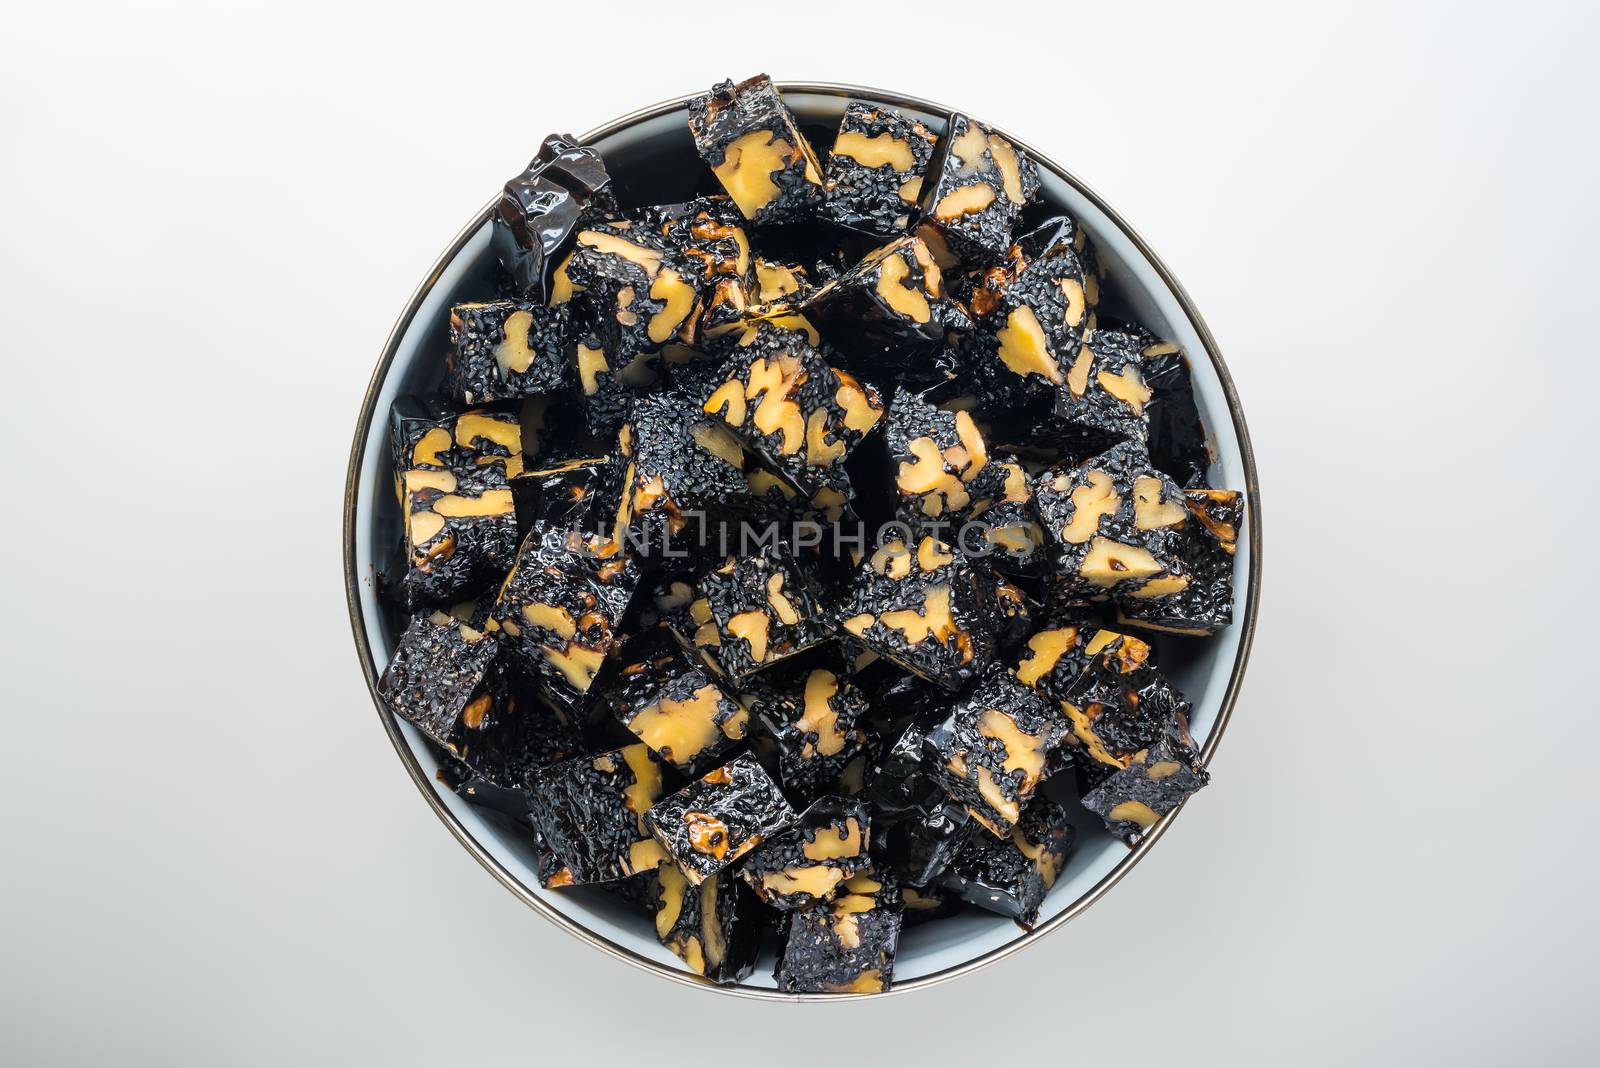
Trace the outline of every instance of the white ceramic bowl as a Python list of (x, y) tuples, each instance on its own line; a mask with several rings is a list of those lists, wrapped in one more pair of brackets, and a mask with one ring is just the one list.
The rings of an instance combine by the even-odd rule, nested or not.
[[(387, 413), (395, 398), (435, 380), (446, 347), (448, 307), (459, 300), (480, 299), (487, 291), (491, 200), (453, 241), (407, 304), (383, 352), (365, 398), (352, 447), (345, 504), (345, 567), (350, 613), (360, 662), (390, 739), (419, 789), (460, 842), (505, 886), (562, 928), (619, 958), (676, 981), (745, 995), (789, 1000), (838, 999), (845, 995), (788, 995), (775, 990), (769, 958), (739, 987), (715, 987), (683, 971), (675, 957), (657, 943), (651, 923), (600, 892), (543, 890), (535, 876), (535, 858), (525, 841), (506, 833), (435, 780), (436, 763), (414, 728), (387, 713), (374, 687), (395, 643), (376, 598), (375, 566), (400, 530), (386, 448)], [(1120, 294), (1135, 318), (1184, 347), (1193, 365), (1195, 392), (1215, 453), (1214, 484), (1248, 491), (1248, 533), (1238, 542), (1235, 623), (1217, 638), (1168, 647), (1163, 664), (1193, 704), (1192, 730), (1209, 761), (1230, 714), (1244, 671), (1255, 622), (1260, 568), (1260, 518), (1255, 468), (1242, 412), (1215, 343), (1181, 287), (1140, 238), (1101, 199), (1049, 159), (1006, 132), (1039, 163), (1045, 200), (1084, 224), (1107, 270), (1106, 292)], [(970, 909), (949, 920), (914, 927), (904, 932), (895, 966), (893, 991), (915, 989), (962, 974), (1037, 940), (1092, 904), (1147, 852), (1175, 820), (1176, 811), (1165, 818), (1132, 850), (1088, 823), (1030, 933), (1008, 919)], [(683, 97), (626, 116), (580, 138), (601, 151), (619, 185), (647, 190), (693, 155)], [(942, 132), (950, 108), (884, 91), (841, 85), (782, 83), (783, 96), (803, 125), (833, 128), (851, 98), (894, 107)], [(657, 203), (688, 198), (691, 188), (661, 190)]]

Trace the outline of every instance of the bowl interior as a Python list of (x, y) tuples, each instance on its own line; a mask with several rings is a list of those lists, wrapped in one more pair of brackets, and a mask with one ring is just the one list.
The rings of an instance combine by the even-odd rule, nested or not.
[[(375, 566), (399, 539), (400, 519), (387, 466), (386, 413), (397, 396), (429, 388), (438, 381), (447, 344), (447, 314), (452, 303), (487, 296), (491, 255), (486, 215), (427, 287), (400, 337), (390, 367), (380, 383), (356, 476), (353, 536), (360, 613), (375, 673), (387, 662), (397, 637), (375, 597)], [(1183, 299), (1165, 282), (1160, 268), (1082, 186), (1031, 152), (1040, 163), (1045, 214), (1065, 211), (1085, 225), (1107, 270), (1102, 313), (1135, 319), (1181, 344), (1192, 360), (1196, 398), (1212, 441), (1214, 485), (1247, 488), (1246, 461), (1215, 356), (1203, 343), (1204, 329), (1185, 312)], [(547, 891), (537, 884), (534, 855), (525, 841), (435, 781), (436, 763), (411, 724), (399, 722), (400, 733), (440, 803), (514, 890), (574, 925), (600, 937), (625, 956), (681, 974), (677, 959), (657, 943), (651, 923), (600, 892)], [(612, 126), (588, 140), (602, 151), (626, 204), (684, 200), (708, 188), (679, 104)], [(1247, 591), (1253, 568), (1248, 538), (1240, 538), (1235, 574), (1236, 624), (1213, 640), (1161, 642), (1162, 663), (1193, 704), (1192, 731), (1203, 745), (1213, 736), (1248, 623)], [(1026, 934), (1009, 919), (969, 909), (955, 918), (905, 930), (895, 968), (895, 988), (902, 989), (1013, 946)], [(1101, 829), (1097, 819), (1084, 812), (1080, 842), (1043, 907), (1038, 933), (1085, 905), (1136, 856)], [(925, 122), (938, 133), (946, 125), (943, 111), (922, 110), (888, 94), (788, 88), (783, 95), (820, 150), (830, 143), (838, 119), (849, 99), (879, 102)], [(745, 982), (750, 989), (773, 989), (770, 959)]]

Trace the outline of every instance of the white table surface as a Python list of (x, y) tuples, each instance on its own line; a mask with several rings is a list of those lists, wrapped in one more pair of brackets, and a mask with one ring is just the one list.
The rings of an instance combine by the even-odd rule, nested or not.
[[(455, 5), (38, 5), (8, 11), (0, 45), (0, 311), (8, 562), (0, 568), (5, 830), (0, 894), (0, 1061), (19, 1064), (716, 1064), (827, 1045), (835, 1059), (905, 1054), (908, 1063), (1348, 1063), (1573, 1064), (1593, 1058), (1596, 863), (1587, 802), (1595, 779), (1596, 268), (1595, 16), (1561, 5), (1037, 5), (929, 3), (918, 21), (887, 3), (828, 5), (739, 7), (739, 31), (697, 30), (699, 6)], [(636, 972), (563, 935), (508, 895), (459, 848), (417, 795), (379, 728), (357, 669), (343, 603), (338, 525), (346, 452), (360, 396), (391, 321), (446, 240), (552, 129), (582, 131), (632, 107), (762, 68), (781, 78), (881, 83), (994, 118), (1054, 155), (1107, 197), (1167, 260), (1206, 316), (1238, 381), (1262, 470), (1266, 588), (1254, 659), (1211, 785), (1135, 872), (1080, 920), (982, 973), (909, 997), (810, 1009), (726, 1001)]]

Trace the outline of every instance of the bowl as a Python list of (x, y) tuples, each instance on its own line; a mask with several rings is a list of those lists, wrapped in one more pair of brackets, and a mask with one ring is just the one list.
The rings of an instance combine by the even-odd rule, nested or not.
[[(488, 291), (491, 199), (453, 239), (409, 300), (385, 345), (362, 403), (349, 462), (344, 508), (344, 561), (348, 604), (358, 657), (384, 729), (419, 791), (462, 845), (509, 890), (557, 926), (607, 953), (670, 980), (740, 995), (781, 1000), (840, 999), (857, 995), (783, 994), (772, 983), (770, 955), (743, 984), (717, 987), (683, 970), (677, 958), (658, 944), (650, 921), (597, 890), (544, 890), (535, 876), (535, 856), (526, 841), (491, 821), (436, 780), (437, 763), (413, 726), (392, 716), (377, 695), (377, 681), (398, 637), (377, 600), (376, 564), (399, 535), (400, 518), (387, 465), (386, 414), (396, 397), (428, 386), (436, 378), (446, 345), (448, 309), (458, 300), (477, 299)], [(1260, 577), (1260, 513), (1255, 465), (1241, 407), (1215, 342), (1183, 289), (1141, 238), (1094, 192), (1025, 141), (1000, 131), (1038, 162), (1046, 203), (1083, 223), (1108, 271), (1103, 289), (1139, 321), (1183, 346), (1192, 363), (1196, 399), (1212, 441), (1214, 484), (1247, 491), (1248, 533), (1239, 540), (1235, 573), (1235, 623), (1216, 638), (1165, 647), (1163, 665), (1193, 704), (1191, 726), (1205, 762), (1212, 760), (1240, 689), (1255, 625)], [(1097, 827), (1083, 834), (1044, 904), (1038, 924), (1026, 933), (1009, 919), (968, 909), (954, 918), (904, 931), (891, 993), (919, 989), (966, 973), (1038, 941), (1092, 905), (1136, 865), (1171, 826), (1181, 809), (1166, 816), (1132, 850)], [(687, 128), (685, 96), (613, 120), (579, 139), (601, 151), (627, 203), (629, 190), (651, 190), (655, 203), (688, 199), (703, 172)], [(897, 93), (846, 85), (785, 82), (779, 88), (804, 129), (827, 142), (849, 100), (890, 106), (942, 133), (950, 108)]]

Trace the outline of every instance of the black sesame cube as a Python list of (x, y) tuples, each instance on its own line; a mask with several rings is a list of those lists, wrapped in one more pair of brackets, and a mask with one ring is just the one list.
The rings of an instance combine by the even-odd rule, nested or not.
[(697, 338), (740, 320), (761, 301), (756, 265), (742, 215), (727, 196), (705, 197), (668, 209), (662, 231), (678, 250), (679, 258), (692, 275), (700, 295), (700, 305), (694, 318), (692, 334)]
[(891, 985), (901, 923), (899, 887), (890, 880), (869, 871), (849, 878), (832, 902), (788, 914), (775, 975), (779, 988), (789, 992), (828, 993), (882, 993)]
[(745, 754), (695, 780), (685, 788), (662, 799), (645, 814), (645, 825), (694, 886), (722, 872), (764, 841), (795, 823), (797, 816), (774, 781), (754, 758)]
[(944, 886), (975, 906), (1015, 919), (1023, 928), (1031, 928), (1037, 921), (1040, 908), (1075, 840), (1075, 831), (1066, 808), (1043, 796), (1031, 803), (1009, 835), (1002, 838), (980, 833), (970, 838), (951, 863), (942, 880)]
[(490, 666), (482, 687), (467, 704), (444, 743), (446, 750), (469, 772), (455, 789), (464, 799), (520, 815), (526, 814), (526, 792), (531, 786), (532, 775), (540, 769), (580, 755), (586, 750), (579, 725), (529, 691), (502, 661)]
[[(401, 474), (412, 465), (412, 449), (427, 431), (459, 414), (455, 405), (442, 395), (435, 393), (402, 395), (392, 404), (389, 414), (389, 445), (391, 466), (398, 481)], [(451, 435), (448, 425), (444, 434)]]
[(675, 864), (664, 863), (652, 874), (653, 910), (657, 936), (661, 943), (679, 957), (690, 972), (720, 984), (734, 983), (751, 974), (759, 949), (762, 920), (759, 903), (734, 874), (728, 872), (694, 886)]
[(398, 404), (393, 420), (397, 489), (403, 507), (406, 568), (398, 586), (403, 600), (410, 607), (446, 604), (477, 594), (498, 579), (512, 563), (517, 547), (517, 520), (510, 480), (523, 472), (522, 431), (516, 414), (476, 409), (435, 419), (416, 417)]
[(947, 332), (971, 327), (964, 311), (946, 297), (942, 272), (922, 239), (907, 235), (872, 251), (841, 276), (779, 303), (812, 321), (828, 341), (845, 355), (851, 366), (864, 372), (912, 369), (945, 344)]
[(862, 803), (836, 795), (818, 799), (800, 813), (797, 824), (760, 844), (741, 865), (739, 873), (764, 904), (786, 911), (808, 908), (832, 899), (847, 879), (870, 866), (871, 831), (869, 809)]
[(416, 614), (404, 632), (379, 682), (379, 692), (392, 713), (415, 724), (426, 736), (445, 746), (478, 693), (500, 648), (494, 636), (441, 610)]
[(842, 116), (838, 133), (825, 161), (826, 192), (819, 216), (836, 224), (868, 234), (886, 236), (905, 232), (920, 196), (925, 175), (937, 143), (937, 137), (920, 122), (904, 118), (896, 112), (859, 102), (850, 102)]
[(662, 232), (678, 250), (683, 261), (693, 268), (692, 274), (703, 284), (731, 279), (755, 294), (757, 283), (755, 271), (756, 263), (742, 215), (728, 196), (705, 196), (664, 209)]
[(997, 664), (986, 673), (973, 690), (958, 703), (950, 717), (930, 734), (927, 742), (934, 758), (935, 778), (950, 797), (965, 806), (980, 823), (997, 837), (1007, 836), (1047, 772), (1047, 755), (1060, 744), (1070, 727), (1059, 709)]
[(491, 247), (519, 291), (538, 301), (547, 296), (553, 266), (585, 214), (614, 212), (616, 208), (610, 177), (597, 150), (576, 144), (572, 137), (548, 136), (524, 172), (508, 181), (494, 212)]
[(1108, 440), (1149, 441), (1149, 417), (1154, 409), (1154, 393), (1145, 376), (1144, 349), (1158, 343), (1146, 335), (1098, 328), (1085, 337), (1057, 393), (1056, 415), (1073, 426), (1100, 434)]
[(1232, 622), (1234, 563), (1238, 530), (1243, 521), (1244, 499), (1240, 492), (1229, 490), (1187, 490), (1184, 495), (1194, 519), (1185, 528), (1179, 552), (1184, 574), (1174, 577), (1165, 587), (1149, 583), (1118, 601), (1117, 622), (1150, 631), (1197, 637), (1216, 633)]
[(797, 332), (779, 328), (757, 329), (747, 345), (737, 346), (722, 365), (718, 375), (703, 386), (697, 396), (706, 412), (717, 416), (762, 456), (766, 464), (808, 495), (829, 484), (836, 469), (881, 419), (884, 407), (876, 391), (847, 372), (830, 367), (820, 351)]
[(665, 853), (646, 828), (643, 816), (662, 794), (661, 767), (646, 745), (638, 744), (558, 763), (535, 772), (528, 794), (531, 820), (542, 840), (568, 875), (560, 881), (581, 884), (619, 879), (654, 869), (666, 859)]
[(701, 546), (709, 536), (715, 541), (716, 526), (748, 514), (753, 505), (745, 469), (751, 465), (741, 443), (723, 423), (702, 411), (698, 405), (672, 393), (637, 398), (622, 433), (622, 450), (626, 463), (615, 537), (628, 547), (648, 546), (680, 552)]
[(514, 567), (505, 580), (492, 613), (509, 656), (555, 706), (575, 719), (584, 719), (591, 689), (608, 652), (618, 643), (620, 622), (632, 599), (640, 575), (637, 563), (624, 555), (610, 538), (538, 523), (528, 530)]
[(1116, 770), (1127, 768), (1138, 753), (1173, 735), (1182, 738), (1187, 732), (1189, 702), (1151, 662), (1152, 646), (1136, 637), (1102, 629), (1094, 635), (1088, 646), (1091, 656), (1087, 667), (1069, 689), (1062, 704), (1085, 758)]
[(791, 551), (781, 544), (766, 546), (752, 555), (733, 557), (701, 579), (700, 590), (708, 602), (719, 636), (715, 658), (735, 682), (824, 642), (832, 635), (836, 622), (823, 601), (824, 591), (815, 578), (799, 563)]
[(1132, 844), (1167, 814), (1208, 783), (1209, 776), (1181, 732), (1174, 732), (1135, 754), (1127, 767), (1116, 771), (1082, 797), (1085, 807), (1103, 818), (1109, 831)]
[(1088, 611), (1067, 612), (1068, 618), (1055, 619), (1028, 638), (1020, 659), (1012, 670), (1018, 680), (1049, 700), (1060, 704), (1087, 666), (1092, 653), (1117, 636), (1115, 632), (1102, 630)]
[(870, 708), (866, 695), (847, 677), (838, 663), (813, 661), (791, 668), (783, 668), (752, 681), (746, 696), (754, 715), (775, 744), (779, 777), (787, 791), (797, 797), (814, 797), (832, 787), (854, 759), (865, 751), (870, 737), (858, 727)]
[(1084, 270), (1083, 284), (1086, 307), (1092, 312), (1099, 304), (1104, 270), (1097, 252), (1083, 227), (1068, 215), (1050, 217), (1026, 233), (1017, 237), (1000, 262), (990, 266), (974, 278), (971, 292), (967, 294), (969, 306), (974, 315), (986, 321), (993, 315), (1005, 290), (1014, 283), (1027, 265), (1068, 250), (1078, 259)]
[(944, 537), (954, 543), (964, 522), (986, 510), (1004, 493), (1010, 470), (990, 461), (987, 443), (968, 410), (946, 411), (901, 388), (894, 394), (886, 420), (885, 439), (895, 472), (895, 487), (898, 494), (897, 518), (916, 529), (934, 522), (951, 525)]
[(981, 287), (970, 297), (975, 314), (982, 313), (990, 329), (972, 332), (965, 340), (961, 352), (974, 377), (996, 396), (1017, 402), (1053, 397), (1072, 380), (1074, 370), (1081, 374), (1082, 341), (1094, 329), (1095, 313), (1086, 294), (1089, 275), (1080, 257), (1069, 247), (1056, 247), (1036, 259), (1027, 259), (1016, 247), (1006, 264), (986, 271)]
[(1125, 442), (1074, 467), (1052, 469), (1036, 477), (1033, 484), (1036, 505), (1060, 553), (1059, 577), (1062, 590), (1091, 595), (1170, 592), (1183, 576), (1182, 541), (1192, 517), (1182, 488), (1152, 466), (1142, 446)]
[(1185, 493), (1186, 501), (1197, 525), (1222, 551), (1231, 556), (1236, 552), (1238, 538), (1245, 519), (1245, 497), (1240, 491), (1223, 489), (1187, 489)]
[(692, 340), (692, 316), (698, 300), (698, 267), (685, 262), (683, 254), (660, 228), (642, 220), (610, 219), (592, 223), (577, 233), (572, 253), (562, 268), (574, 292), (573, 302), (590, 313), (606, 352), (614, 363), (626, 363), (641, 353), (656, 352), (673, 339)]
[(604, 695), (620, 723), (661, 758), (686, 774), (697, 775), (714, 766), (745, 739), (750, 713), (725, 687), (722, 678), (701, 652), (688, 645), (668, 627), (658, 626), (628, 640), (615, 654), (617, 666)]
[(960, 552), (929, 536), (912, 545), (891, 538), (859, 568), (841, 615), (841, 627), (863, 645), (910, 672), (954, 691), (983, 670), (993, 654), (995, 622), (993, 604), (980, 585), (980, 572)]
[(548, 393), (566, 386), (576, 340), (569, 308), (562, 306), (552, 308), (537, 302), (504, 300), (490, 302), (457, 304), (451, 309), (449, 321), (450, 349), (446, 359), (445, 391), (456, 401), (467, 406)]
[(1069, 216), (1059, 215), (1047, 219), (1015, 239), (1015, 245), (1027, 261), (1042, 259), (1064, 249), (1073, 251), (1085, 268), (1084, 284), (1086, 301), (1091, 311), (1100, 303), (1101, 285), (1105, 275), (1105, 268), (1089, 235), (1081, 223)]
[(598, 332), (591, 330), (577, 340), (574, 350), (578, 384), (584, 401), (582, 412), (584, 428), (592, 438), (609, 438), (615, 436), (625, 421), (634, 399), (657, 392), (663, 383), (660, 352), (643, 352), (620, 358), (614, 350), (608, 350), (606, 341)]
[(1048, 551), (1049, 541), (1033, 501), (1033, 493), (1026, 470), (1016, 459), (991, 459), (1002, 475), (999, 492), (979, 515), (981, 524), (962, 546), (972, 552), (980, 544), (987, 548), (986, 561), (997, 570), (1008, 574), (1028, 576), (1041, 574), (1049, 566)]
[(811, 217), (824, 194), (824, 181), (818, 160), (769, 78), (764, 73), (736, 84), (727, 80), (689, 102), (689, 125), (697, 150), (745, 218), (761, 226), (801, 222)]
[(924, 181), (920, 210), (926, 221), (939, 232), (952, 252), (966, 262), (979, 263), (1000, 258), (1012, 242), (1012, 229), (1023, 208), (1036, 197), (1040, 185), (1036, 164), (1006, 139), (988, 127), (960, 114), (954, 114), (929, 168), (929, 179)]

